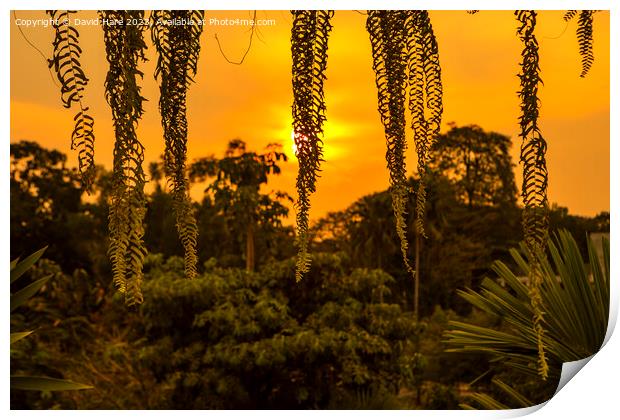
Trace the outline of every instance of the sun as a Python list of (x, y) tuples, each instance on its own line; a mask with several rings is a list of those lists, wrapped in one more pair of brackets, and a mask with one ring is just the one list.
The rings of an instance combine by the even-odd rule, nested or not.
[(308, 137), (304, 134), (297, 132), (295, 132), (294, 128), (291, 132), (292, 150), (292, 151), (297, 158), (298, 150), (296, 139), (300, 142), (303, 143), (308, 141)]

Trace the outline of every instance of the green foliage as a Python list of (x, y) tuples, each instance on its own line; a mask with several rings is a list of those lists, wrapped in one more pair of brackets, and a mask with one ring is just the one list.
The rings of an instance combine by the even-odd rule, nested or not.
[(67, 11), (48, 10), (46, 14), (50, 16), (55, 33), (55, 38), (53, 42), (53, 57), (48, 63), (50, 68), (54, 68), (57, 78), (61, 85), (61, 99), (64, 107), (69, 108), (75, 103), (80, 107), (74, 118), (75, 126), (71, 136), (71, 150), (78, 149), (78, 164), (84, 187), (89, 191), (95, 178), (94, 150), (94, 120), (88, 112), (90, 108), (84, 105), (84, 91), (87, 85), (88, 81), (80, 61), (82, 50), (79, 44), (79, 32), (72, 24), (72, 15), (76, 11)]
[(434, 383), (427, 392), (427, 397), (428, 401), (425, 408), (431, 410), (454, 409), (458, 408), (459, 397), (458, 396), (453, 388), (442, 384), (438, 384)]
[[(521, 272), (528, 275), (532, 264), (538, 264), (543, 277), (541, 284), (542, 309), (547, 314), (542, 325), (545, 330), (544, 341), (545, 352), (550, 360), (549, 379), (554, 383), (559, 379), (561, 363), (582, 359), (590, 356), (599, 350), (606, 335), (609, 310), (609, 240), (603, 240), (603, 258), (599, 260), (592, 241), (588, 241), (588, 252), (589, 266), (584, 262), (576, 242), (566, 231), (560, 231), (554, 241), (548, 241), (549, 259), (541, 251), (535, 256), (524, 244), (520, 251), (513, 250), (512, 255)], [(486, 328), (467, 323), (451, 322), (452, 329), (445, 334), (452, 351), (482, 353), (492, 356), (494, 361), (531, 378), (538, 377), (538, 331), (529, 323), (535, 311), (529, 299), (528, 285), (503, 263), (498, 262), (493, 266), (500, 280), (485, 279), (480, 293), (469, 289), (459, 294), (478, 309), (502, 319), (503, 329)]]
[(364, 389), (351, 392), (344, 392), (336, 398), (331, 401), (327, 408), (330, 410), (391, 410), (404, 409), (403, 403), (395, 396), (383, 390), (371, 389)]
[(66, 380), (53, 378), (43, 377), (24, 376), (12, 375), (10, 383), (11, 388), (32, 391), (66, 391), (73, 390), (92, 389), (92, 386), (81, 384)]
[(141, 362), (156, 373), (159, 391), (167, 393), (165, 407), (208, 408), (323, 408), (346, 396), (375, 389), (394, 394), (405, 384), (404, 369), (408, 362), (404, 349), (416, 329), (410, 314), (403, 313), (400, 307), (392, 302), (388, 285), (393, 282), (393, 278), (378, 270), (350, 270), (341, 256), (317, 254), (312, 268), (301, 285), (295, 282), (295, 264), (293, 259), (267, 265), (257, 274), (235, 269), (211, 268), (192, 282), (184, 282), (174, 268), (175, 260), (152, 265), (145, 281), (145, 303), (142, 308), (149, 344), (143, 349)]
[(114, 148), (113, 185), (109, 217), (110, 242), (109, 253), (114, 275), (114, 282), (119, 291), (124, 295), (128, 306), (141, 304), (143, 300), (141, 290), (143, 260), (147, 252), (143, 242), (144, 229), (143, 221), (146, 210), (146, 198), (144, 193), (145, 175), (142, 166), (144, 158), (144, 147), (137, 138), (136, 126), (143, 113), (142, 103), (145, 99), (141, 96), (137, 78), (143, 75), (138, 68), (138, 62), (145, 60), (145, 46), (141, 26), (131, 24), (132, 19), (140, 21), (145, 13), (141, 11), (100, 11), (101, 18), (114, 23), (103, 25), (107, 60), (110, 65), (105, 84), (107, 101), (111, 108), (116, 139)]
[(49, 279), (51, 275), (42, 278), (33, 282), (19, 291), (11, 295), (11, 303), (10, 307), (11, 311), (15, 309), (23, 304), (39, 290)]
[[(44, 278), (34, 281), (17, 292), (11, 294), (11, 303), (10, 308), (11, 312), (18, 307), (22, 305), (40, 289), (51, 276), (46, 276)], [(16, 259), (11, 262), (11, 269), (10, 280), (11, 284), (18, 279), (24, 274), (41, 258), (47, 247), (45, 247), (27, 257), (22, 261)]]
[[(17, 375), (11, 375), (10, 382), (11, 388), (16, 389), (36, 391), (60, 391), (86, 389), (92, 388), (93, 386), (76, 383), (68, 380), (45, 377)], [(10, 311), (12, 312), (16, 309), (21, 306), (44, 286), (52, 276), (49, 275), (34, 281), (11, 295)], [(33, 267), (36, 262), (41, 258), (47, 247), (45, 247), (22, 260), (16, 259), (11, 262), (11, 270), (10, 277), (11, 283), (17, 280), (24, 274)], [(33, 331), (27, 331), (23, 332), (11, 333), (10, 344), (12, 345), (30, 335)]]
[(17, 342), (31, 334), (34, 331), (27, 331), (25, 332), (11, 333), (10, 340), (10, 344), (13, 344)]
[(24, 259), (20, 263), (19, 258), (12, 261), (11, 263), (10, 282), (11, 284), (15, 281), (20, 277), (38, 261), (46, 250), (47, 246), (37, 251)]
[[(171, 185), (178, 232), (184, 248), (186, 276), (191, 279), (197, 275), (197, 238), (198, 230), (190, 197), (186, 168), (186, 161), (188, 129), (186, 113), (186, 101), (187, 91), (197, 70), (200, 47), (200, 37), (202, 30), (203, 11), (182, 10), (160, 11), (153, 11), (152, 17), (154, 21), (151, 33), (151, 37), (158, 54), (155, 77), (161, 77), (159, 106), (164, 131), (165, 149), (164, 157), (166, 174)], [(175, 20), (195, 23), (182, 25), (167, 23)]]
[(296, 204), (297, 218), (297, 238), (298, 254), (296, 274), (297, 281), (301, 280), (303, 274), (308, 272), (311, 260), (308, 248), (308, 230), (310, 203), (310, 194), (315, 192), (320, 163), (323, 159), (322, 146), (323, 124), (326, 118), (323, 83), (326, 78), (328, 39), (332, 27), (330, 22), (334, 12), (321, 10), (302, 10), (293, 12), (293, 24), (291, 36), (293, 105), (292, 110), (294, 139), (299, 167), (297, 182), (298, 199)]

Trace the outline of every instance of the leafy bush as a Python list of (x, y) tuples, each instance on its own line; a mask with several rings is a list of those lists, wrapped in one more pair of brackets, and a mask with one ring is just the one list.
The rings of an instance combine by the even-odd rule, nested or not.
[[(28, 362), (12, 366), (15, 373), (12, 372), (10, 379), (10, 385), (12, 389), (28, 391), (42, 391), (46, 392), (55, 391), (63, 391), (88, 389), (93, 387), (89, 385), (86, 385), (63, 379), (44, 376), (38, 376), (23, 373), (21, 367), (33, 369), (32, 362)], [(11, 295), (11, 299), (10, 308), (11, 312), (23, 305), (43, 287), (50, 279), (53, 275), (48, 275), (31, 282)], [(10, 267), (10, 283), (15, 284), (26, 272), (30, 270), (37, 261), (41, 258), (47, 247), (45, 247), (23, 259), (21, 262), (19, 258), (11, 261)], [(22, 331), (11, 333), (10, 340), (11, 346), (15, 345), (19, 342), (33, 333), (35, 331)], [(24, 353), (23, 348), (19, 349), (14, 349), (12, 346), (11, 351), (11, 355), (16, 357), (21, 354), (24, 360), (28, 355)]]
[(321, 254), (316, 256), (311, 271), (301, 284), (295, 282), (294, 260), (269, 264), (256, 274), (238, 269), (221, 269), (209, 264), (206, 273), (192, 281), (182, 278), (182, 262), (173, 257), (166, 262), (149, 260), (144, 288), (145, 300), (142, 312), (147, 342), (152, 343), (141, 350), (140, 359), (155, 374), (158, 389), (164, 394), (161, 408), (324, 408), (332, 404), (355, 405), (358, 400), (347, 396), (375, 393), (396, 395), (407, 379), (409, 339), (417, 333), (412, 317), (391, 301), (389, 285), (394, 279), (380, 270), (349, 269), (339, 254)]

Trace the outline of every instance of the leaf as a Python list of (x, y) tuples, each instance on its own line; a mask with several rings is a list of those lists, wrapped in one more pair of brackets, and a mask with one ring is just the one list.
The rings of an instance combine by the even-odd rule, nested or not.
[(10, 312), (16, 308), (24, 303), (28, 299), (32, 296), (53, 276), (51, 274), (36, 281), (25, 287), (11, 296)]
[(18, 263), (19, 258), (11, 262), (11, 267), (10, 282), (11, 284), (16, 280), (22, 275), (38, 261), (48, 247), (47, 246), (32, 254), (22, 261)]
[[(487, 394), (483, 393), (473, 393), (468, 397), (475, 401), (479, 404), (485, 409), (490, 410), (506, 410), (512, 408), (496, 400), (492, 397)], [(475, 409), (471, 405), (465, 404), (461, 404), (461, 408), (466, 409)]]
[(11, 333), (10, 344), (13, 344), (22, 339), (26, 337), (32, 333), (34, 331), (24, 331), (26, 332)]
[(530, 407), (535, 405), (535, 403), (531, 401), (520, 393), (517, 390), (498, 379), (493, 378), (492, 382), (514, 400), (522, 407)]
[(92, 389), (94, 386), (74, 382), (67, 380), (47, 377), (25, 376), (11, 376), (10, 381), (11, 379), (10, 387), (16, 389), (38, 391), (64, 391), (73, 390)]

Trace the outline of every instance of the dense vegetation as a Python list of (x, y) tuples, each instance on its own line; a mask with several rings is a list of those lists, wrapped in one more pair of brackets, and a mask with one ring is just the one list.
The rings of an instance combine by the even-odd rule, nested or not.
[[(150, 254), (144, 262), (143, 306), (128, 311), (121, 296), (115, 294), (108, 258), (107, 209), (114, 182), (109, 172), (97, 167), (92, 196), (82, 195), (77, 169), (66, 166), (66, 155), (41, 148), (35, 141), (11, 144), (11, 260), (49, 244), (43, 259), (23, 278), (25, 282), (52, 274), (42, 291), (12, 315), (11, 330), (36, 329), (36, 333), (12, 346), (11, 372), (60, 377), (95, 386), (92, 390), (58, 393), (11, 391), (11, 408), (457, 408), (473, 392), (486, 392), (499, 397), (492, 380), (502, 379), (536, 403), (551, 396), (557, 383), (523, 376), (520, 372), (490, 363), (490, 355), (447, 353), (443, 335), (452, 320), (491, 328), (508, 329), (498, 317), (475, 308), (457, 292), (467, 287), (477, 291), (485, 277), (495, 278), (492, 261), (503, 260), (511, 270), (519, 270), (508, 253), (522, 238), (517, 192), (508, 151), (511, 147), (510, 138), (472, 126), (450, 128), (431, 151), (451, 157), (435, 160), (426, 173), (426, 237), (411, 242), (419, 275), (419, 299), (415, 299), (415, 285), (403, 264), (398, 234), (393, 222), (391, 193), (384, 191), (362, 197), (346, 209), (329, 214), (309, 227), (314, 261), (303, 282), (296, 283), (294, 230), (282, 223), (289, 201), (285, 193), (263, 194), (261, 187), (281, 171), (279, 164), (286, 157), (273, 145), (262, 154), (246, 150), (242, 141), (233, 141), (222, 159), (199, 159), (188, 166), (188, 179), (206, 184), (201, 202), (192, 202), (198, 231), (198, 276), (191, 280), (184, 277), (184, 248), (176, 233), (173, 193), (160, 182), (166, 166), (156, 161), (150, 166), (151, 192), (147, 193), (144, 243)], [(551, 207), (551, 230), (566, 229), (576, 238), (580, 255), (587, 256), (587, 232), (609, 232), (609, 212), (590, 218), (570, 215), (566, 208)], [(416, 238), (415, 214), (408, 215), (406, 236)], [(416, 191), (420, 179), (408, 178), (407, 187)], [(415, 208), (415, 195), (409, 194), (407, 208)], [(485, 176), (464, 168), (473, 163)]]

